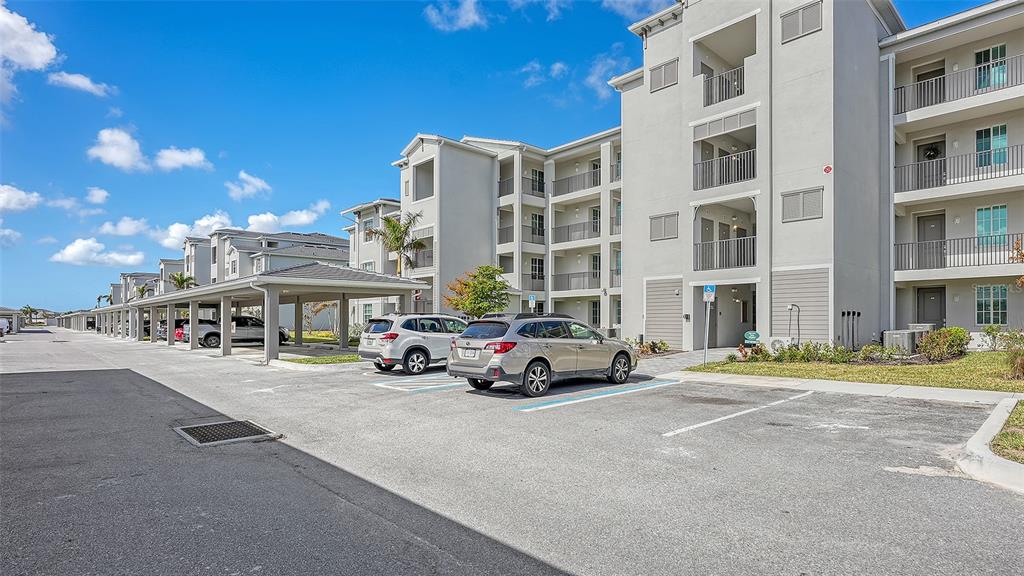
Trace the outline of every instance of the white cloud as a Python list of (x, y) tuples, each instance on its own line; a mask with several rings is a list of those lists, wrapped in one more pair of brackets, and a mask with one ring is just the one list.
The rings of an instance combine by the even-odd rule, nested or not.
[(104, 189), (97, 187), (88, 187), (87, 189), (86, 202), (93, 204), (102, 204), (106, 202), (109, 197), (109, 192)]
[(99, 160), (104, 163), (128, 172), (149, 169), (149, 162), (142, 153), (140, 144), (125, 130), (118, 128), (107, 128), (99, 131), (95, 145), (88, 149), (87, 153), (90, 158)]
[(50, 207), (60, 208), (69, 211), (76, 210), (79, 206), (78, 199), (71, 197), (61, 197), (47, 200), (46, 205)]
[(86, 265), (120, 266), (136, 266), (143, 263), (145, 256), (141, 251), (105, 251), (105, 245), (91, 237), (86, 239), (78, 238), (50, 257), (50, 261), (64, 263), (81, 266)]
[(632, 21), (636, 21), (656, 13), (677, 2), (675, 0), (602, 0), (601, 5), (605, 9), (618, 14)]
[(145, 218), (137, 219), (125, 216), (115, 223), (108, 221), (103, 223), (99, 229), (99, 234), (121, 236), (133, 236), (148, 231), (148, 226)]
[(549, 22), (559, 19), (563, 10), (572, 4), (572, 0), (509, 0), (510, 7), (515, 10), (523, 9), (529, 5), (536, 4), (542, 4), (546, 12), (546, 20)]
[(0, 102), (6, 103), (12, 100), (17, 91), (13, 81), (14, 73), (21, 70), (43, 70), (57, 58), (57, 50), (52, 41), (52, 37), (35, 29), (35, 25), (22, 16), (13, 12), (0, 2), (0, 43)]
[(42, 196), (35, 192), (25, 192), (14, 186), (5, 184), (0, 186), (0, 212), (7, 212), (28, 210), (38, 205), (42, 200)]
[(443, 32), (451, 32), (475, 28), (486, 28), (488, 24), (487, 18), (481, 10), (477, 0), (457, 0), (454, 4), (447, 0), (442, 0), (436, 4), (430, 4), (424, 10), (424, 16), (432, 27)]
[(523, 83), (524, 88), (531, 88), (542, 84), (551, 79), (560, 79), (568, 73), (568, 66), (563, 62), (558, 61), (548, 65), (543, 65), (539, 60), (535, 59), (526, 64), (517, 71), (520, 74), (525, 76)]
[(612, 89), (606, 82), (616, 75), (626, 71), (631, 63), (629, 57), (622, 54), (623, 48), (623, 43), (615, 43), (609, 52), (600, 54), (594, 58), (584, 81), (585, 85), (593, 90), (600, 100), (606, 100), (612, 96)]
[(36, 244), (55, 244), (59, 241), (55, 237), (47, 235), (49, 236), (44, 236), (36, 240)]
[(257, 177), (251, 175), (242, 170), (238, 174), (238, 182), (225, 182), (225, 186), (228, 190), (228, 194), (233, 200), (237, 201), (254, 196), (261, 192), (269, 192), (273, 189), (267, 182)]
[(69, 73), (61, 71), (48, 74), (48, 83), (55, 86), (59, 86), (87, 92), (99, 97), (106, 97), (112, 94), (116, 93), (116, 88), (104, 83), (96, 83), (86, 75), (75, 73)]
[(224, 211), (216, 211), (215, 213), (202, 216), (191, 224), (181, 223), (174, 223), (165, 228), (157, 228), (150, 231), (151, 238), (158, 242), (163, 246), (170, 249), (181, 249), (185, 238), (189, 236), (207, 236), (217, 229), (231, 227), (231, 219)]
[(169, 171), (184, 168), (194, 168), (207, 170), (211, 170), (213, 166), (206, 158), (203, 150), (196, 148), (180, 149), (173, 146), (172, 147), (160, 150), (156, 156), (155, 162), (158, 167), (165, 171)]
[(549, 66), (549, 76), (554, 79), (559, 79), (563, 77), (568, 71), (568, 66), (563, 62), (555, 62)]
[(320, 200), (306, 209), (289, 211), (280, 216), (270, 212), (252, 215), (248, 217), (248, 230), (253, 231), (270, 233), (279, 231), (284, 227), (301, 227), (308, 226), (314, 223), (325, 213), (330, 209), (330, 203), (325, 200)]
[(18, 232), (12, 229), (2, 227), (4, 219), (0, 218), (0, 247), (8, 247), (12, 246), (20, 241), (22, 235)]
[(106, 118), (121, 118), (124, 114), (122, 110), (118, 107), (110, 107), (106, 115)]

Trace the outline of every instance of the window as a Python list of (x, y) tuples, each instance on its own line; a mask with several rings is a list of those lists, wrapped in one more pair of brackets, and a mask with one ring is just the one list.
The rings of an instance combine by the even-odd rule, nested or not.
[(655, 216), (650, 217), (650, 241), (678, 238), (678, 212), (674, 213)]
[(975, 81), (977, 90), (981, 90), (996, 87), (1006, 86), (1006, 46), (1004, 44), (979, 51), (975, 53)]
[(419, 321), (419, 332), (426, 333), (443, 333), (444, 331), (439, 320), (435, 318), (421, 318)]
[(531, 213), (531, 231), (532, 235), (544, 237), (545, 233), (545, 222), (543, 213)]
[(976, 324), (982, 326), (994, 324), (1007, 325), (1007, 305), (1008, 285), (986, 285), (976, 287)]
[(502, 322), (486, 321), (477, 321), (469, 324), (462, 334), (462, 338), (475, 339), (494, 339), (503, 337), (508, 329), (508, 325)]
[(216, 264), (217, 262), (217, 248), (218, 247), (214, 246), (211, 248), (212, 252), (211, 251), (212, 258), (212, 263)]
[(576, 323), (572, 323), (568, 326), (573, 339), (588, 340), (595, 340), (600, 338), (599, 335), (589, 328), (581, 324)]
[(541, 258), (531, 258), (531, 279), (544, 279), (545, 275), (545, 269), (544, 260)]
[(545, 189), (545, 176), (543, 170), (531, 169), (531, 190), (534, 192), (538, 192), (543, 193)]
[(976, 233), (978, 237), (978, 244), (981, 246), (991, 246), (1006, 242), (1007, 227), (1008, 219), (1007, 205), (995, 205), (997, 206), (983, 207), (976, 209)]
[(590, 271), (595, 277), (599, 277), (599, 275), (601, 268), (601, 258), (600, 253), (592, 253), (590, 260)]
[(563, 322), (559, 321), (544, 321), (538, 323), (537, 334), (537, 338), (569, 338), (569, 335)]
[(782, 39), (783, 44), (822, 29), (822, 0), (818, 0), (781, 15)]
[(363, 331), (369, 334), (373, 334), (384, 333), (390, 331), (392, 327), (392, 321), (387, 319), (372, 320), (372, 304), (364, 304), (363, 306), (364, 324), (366, 324)]
[(373, 261), (362, 262), (361, 268), (366, 271), (370, 272), (374, 272), (375, 270), (375, 262)]
[(590, 301), (590, 323), (593, 325), (600, 325), (601, 313), (600, 305), (600, 301), (596, 300)]
[[(373, 316), (373, 303), (364, 303), (362, 306), (362, 314), (363, 320), (361, 321), (365, 324), (369, 323)], [(390, 322), (386, 321), (388, 325), (388, 329), (390, 329)]]
[(670, 61), (651, 68), (649, 72), (650, 76), (650, 91), (654, 92), (663, 88), (677, 84), (678, 80), (678, 59), (674, 59)]
[(448, 318), (443, 318), (442, 321), (444, 324), (446, 331), (450, 333), (460, 334), (466, 329), (467, 325), (466, 323), (460, 320)]
[(363, 241), (368, 243), (373, 241), (373, 235), (371, 231), (372, 230), (377, 227), (376, 221), (372, 216), (360, 223), (362, 228), (363, 234)]
[(620, 298), (615, 301), (615, 318), (614, 323), (617, 325), (621, 325), (622, 319), (622, 302)]
[(540, 323), (532, 322), (531, 323), (527, 323), (520, 327), (517, 331), (517, 335), (527, 338), (532, 338), (536, 337), (536, 330), (539, 324)]
[(404, 192), (404, 196), (408, 197), (409, 195), (410, 197), (410, 181), (406, 179), (403, 183)]
[(255, 273), (259, 273), (263, 271), (263, 258), (259, 258), (255, 260), (254, 269)]
[(987, 167), (994, 164), (998, 165), (1007, 163), (1007, 135), (1006, 124), (990, 127), (976, 131), (976, 163), (977, 167)]
[(789, 222), (812, 219), (818, 219), (823, 217), (823, 188), (815, 188), (817, 189), (804, 190), (782, 194), (783, 214), (782, 212), (782, 222)]
[(230, 270), (232, 274), (236, 274), (237, 272), (237, 264), (238, 264), (237, 260), (232, 260), (230, 263)]
[(534, 312), (537, 314), (544, 314), (545, 312), (545, 308), (544, 301), (537, 300), (536, 302), (535, 300), (535, 307)]

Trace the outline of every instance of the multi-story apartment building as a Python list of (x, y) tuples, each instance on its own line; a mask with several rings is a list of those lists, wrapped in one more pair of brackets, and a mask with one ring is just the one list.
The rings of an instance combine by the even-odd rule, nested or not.
[(209, 238), (210, 283), (235, 279), (271, 269), (268, 261), (273, 258), (280, 261), (281, 267), (300, 263), (294, 260), (314, 258), (342, 263), (348, 263), (348, 240), (338, 237), (320, 233), (297, 233), (293, 232), (267, 233), (247, 231), (229, 228), (215, 230)]
[(184, 272), (184, 259), (159, 259), (159, 269), (158, 278), (155, 284), (155, 294), (159, 295), (174, 291), (178, 288), (170, 279), (172, 274)]
[[(401, 204), (398, 199), (380, 198), (370, 202), (363, 203), (340, 212), (341, 217), (351, 219), (352, 224), (344, 228), (348, 235), (349, 245), (349, 266), (373, 272), (388, 274), (396, 274), (397, 255), (388, 253), (380, 242), (373, 238), (368, 231), (379, 227), (384, 216), (399, 215)], [(370, 318), (395, 311), (399, 300), (393, 296), (388, 298), (362, 299), (351, 299), (349, 312), (351, 324), (365, 324)]]
[(187, 277), (191, 277), (194, 281), (196, 285), (203, 285), (211, 283), (210, 237), (186, 237), (183, 244), (184, 258), (184, 272)]

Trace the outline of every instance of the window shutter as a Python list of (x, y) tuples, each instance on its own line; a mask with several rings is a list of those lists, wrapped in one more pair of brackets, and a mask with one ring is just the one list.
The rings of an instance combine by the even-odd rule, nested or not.
[(800, 32), (799, 11), (795, 11), (782, 16), (782, 42), (784, 43), (789, 41), (798, 36)]
[(799, 194), (790, 194), (782, 196), (783, 208), (783, 222), (800, 219), (801, 217), (801, 203)]
[(678, 80), (678, 60), (673, 60), (673, 61), (665, 65), (664, 78), (664, 85), (666, 86), (676, 84)]
[(664, 69), (661, 67), (656, 67), (651, 69), (650, 76), (651, 74), (651, 92), (656, 91), (664, 86)]
[(665, 216), (664, 231), (664, 238), (674, 238), (678, 237), (678, 213)]
[(650, 221), (650, 240), (661, 240), (664, 236), (664, 219), (661, 217), (652, 217)]
[(822, 195), (822, 190), (818, 189), (803, 193), (803, 209), (802, 218), (820, 218), (823, 216)]

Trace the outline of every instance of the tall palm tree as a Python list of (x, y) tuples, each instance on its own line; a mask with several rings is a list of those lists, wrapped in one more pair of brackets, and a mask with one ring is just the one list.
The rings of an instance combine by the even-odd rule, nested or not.
[(34, 319), (34, 315), (38, 312), (38, 310), (29, 305), (26, 305), (21, 308), (21, 312), (28, 317), (28, 322), (32, 323)]
[(422, 217), (422, 212), (412, 213), (408, 212), (399, 217), (389, 215), (382, 217), (380, 227), (371, 229), (366, 231), (371, 237), (378, 240), (390, 252), (396, 252), (398, 256), (396, 271), (399, 276), (402, 272), (403, 264), (410, 267), (414, 266), (414, 256), (418, 251), (426, 248), (426, 244), (420, 239), (413, 237), (412, 230)]
[(175, 272), (169, 275), (169, 279), (179, 291), (187, 288), (196, 286), (196, 283), (193, 277), (185, 275), (183, 272)]
[(136, 287), (137, 298), (141, 299), (145, 297), (148, 290), (148, 288), (146, 285), (142, 285)]
[(100, 294), (102, 295), (98, 295), (96, 299), (96, 307), (99, 309), (101, 301), (107, 296)]

